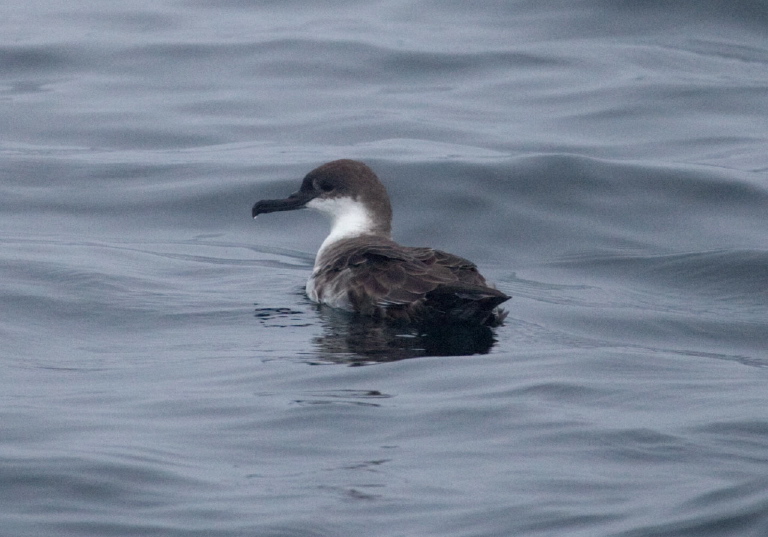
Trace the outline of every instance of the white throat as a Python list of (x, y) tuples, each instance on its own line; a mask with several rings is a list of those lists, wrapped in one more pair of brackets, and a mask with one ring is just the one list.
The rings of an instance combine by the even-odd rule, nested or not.
[(307, 203), (306, 207), (314, 209), (324, 213), (331, 217), (331, 231), (320, 247), (317, 256), (318, 261), (322, 253), (331, 245), (340, 240), (374, 233), (375, 225), (369, 210), (361, 203), (348, 197), (328, 199), (316, 198)]

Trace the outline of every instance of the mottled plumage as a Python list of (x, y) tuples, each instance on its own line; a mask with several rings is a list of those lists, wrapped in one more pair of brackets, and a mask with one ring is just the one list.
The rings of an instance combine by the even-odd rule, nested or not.
[(433, 323), (459, 322), (495, 326), (501, 323), (506, 315), (496, 306), (509, 299), (507, 295), (489, 286), (472, 262), (445, 252), (428, 248), (403, 247), (390, 239), (391, 209), (387, 193), (371, 169), (361, 162), (340, 160), (328, 163), (310, 172), (305, 178), (299, 191), (284, 200), (264, 200), (255, 204), (252, 213), (254, 218), (263, 213), (309, 207), (328, 213), (333, 220), (331, 232), (318, 252), (313, 272), (306, 286), (308, 296), (316, 302), (378, 318), (404, 322)]

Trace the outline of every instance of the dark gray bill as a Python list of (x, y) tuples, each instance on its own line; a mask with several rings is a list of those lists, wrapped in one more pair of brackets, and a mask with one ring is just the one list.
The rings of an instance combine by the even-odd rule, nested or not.
[(299, 191), (285, 199), (271, 200), (262, 200), (257, 202), (252, 209), (252, 217), (255, 218), (259, 215), (272, 212), (294, 210), (303, 208), (308, 202), (316, 196), (312, 193)]

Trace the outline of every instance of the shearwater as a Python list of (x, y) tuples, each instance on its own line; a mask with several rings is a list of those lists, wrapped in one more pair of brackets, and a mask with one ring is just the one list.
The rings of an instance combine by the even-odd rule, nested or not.
[(332, 219), (331, 232), (319, 248), (312, 273), (306, 285), (306, 292), (311, 300), (337, 308), (377, 318), (409, 323), (463, 323), (490, 326), (499, 326), (507, 314), (497, 307), (511, 297), (489, 285), (473, 263), (456, 255), (425, 247), (404, 247), (391, 240), (392, 209), (387, 191), (373, 171), (362, 162), (344, 159), (327, 163), (306, 174), (299, 190), (285, 199), (259, 201), (252, 208), (253, 219), (260, 214), (306, 208), (311, 208), (327, 214)]

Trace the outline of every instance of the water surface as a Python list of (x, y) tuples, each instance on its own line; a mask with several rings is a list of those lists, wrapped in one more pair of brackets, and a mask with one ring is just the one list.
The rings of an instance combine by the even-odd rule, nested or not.
[[(768, 10), (763, 2), (482, 2), (259, 2), (160, 1), (113, 5), (82, 0), (8, 5), (0, 26), (0, 443), (0, 521), (4, 535), (409, 536), (762, 536), (768, 533), (768, 435), (766, 375), (768, 339), (768, 144)], [(425, 335), (376, 325), (310, 304), (302, 290), (328, 223), (308, 210), (249, 218), (253, 202), (292, 193), (308, 170), (336, 158), (361, 158), (375, 169), (389, 189), (395, 210), (394, 237), (405, 245), (440, 247), (473, 260), (511, 299), (507, 324), (488, 334)]]

